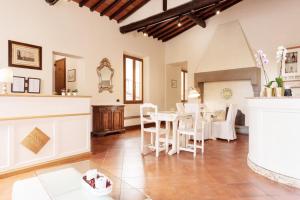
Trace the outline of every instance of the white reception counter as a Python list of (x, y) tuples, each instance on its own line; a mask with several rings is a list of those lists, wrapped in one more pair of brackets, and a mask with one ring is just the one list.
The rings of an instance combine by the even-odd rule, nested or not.
[(273, 180), (281, 183), (300, 188), (300, 155), (299, 157), (300, 149), (300, 98), (286, 97), (280, 98), (248, 98), (247, 101), (248, 105), (249, 133), (249, 144), (248, 165), (252, 170)]
[[(90, 152), (90, 134), (91, 130), (90, 97), (70, 97), (54, 96), (32, 95), (0, 95), (0, 176), (26, 168), (55, 161), (61, 161), (64, 159), (88, 155)], [(36, 154), (22, 144), (23, 139), (29, 135), (36, 127), (49, 137), (49, 141)], [(33, 146), (41, 141), (33, 137), (31, 141)]]

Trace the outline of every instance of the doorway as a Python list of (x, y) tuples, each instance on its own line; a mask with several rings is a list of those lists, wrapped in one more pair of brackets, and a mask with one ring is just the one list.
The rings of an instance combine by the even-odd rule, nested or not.
[(63, 59), (56, 60), (54, 64), (55, 78), (55, 84), (54, 82), (55, 88), (55, 93), (60, 95), (62, 90), (66, 90), (66, 58), (61, 58)]
[(165, 106), (167, 110), (176, 110), (176, 103), (185, 102), (187, 101), (187, 95), (188, 81), (187, 77), (188, 73), (187, 68), (187, 62), (179, 62), (177, 63), (167, 64), (166, 69), (166, 82), (165, 87), (166, 85), (165, 92), (166, 90), (165, 102)]
[(62, 91), (62, 90), (70, 94), (76, 93), (77, 94), (81, 95), (85, 95), (86, 90), (85, 69), (85, 65), (84, 58), (82, 57), (64, 53), (57, 52), (53, 52), (53, 83), (52, 90), (53, 94), (57, 95), (61, 95)]

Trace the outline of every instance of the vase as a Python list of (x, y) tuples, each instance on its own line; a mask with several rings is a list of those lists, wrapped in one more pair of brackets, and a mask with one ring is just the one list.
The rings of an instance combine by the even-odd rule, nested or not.
[(272, 97), (272, 88), (266, 87), (265, 89), (265, 93), (266, 97)]
[(275, 91), (276, 97), (282, 97), (283, 92), (283, 88), (282, 87), (279, 87), (275, 88)]

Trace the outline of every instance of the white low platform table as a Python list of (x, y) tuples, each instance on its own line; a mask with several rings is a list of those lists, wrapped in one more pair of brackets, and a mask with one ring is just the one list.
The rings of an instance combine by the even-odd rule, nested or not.
[[(100, 168), (96, 167), (96, 164), (90, 161), (84, 161), (76, 163), (69, 165), (65, 165), (61, 167), (57, 168), (53, 168), (45, 170), (39, 171), (36, 173), (36, 177), (31, 178), (15, 182), (13, 187), (12, 200), (116, 200), (121, 199), (150, 200), (150, 198), (137, 189), (129, 185), (120, 179), (111, 174), (105, 170)], [(83, 186), (82, 174), (89, 169), (96, 169), (107, 176), (112, 180), (113, 184), (113, 189), (111, 193), (105, 196), (98, 197), (88, 192)]]

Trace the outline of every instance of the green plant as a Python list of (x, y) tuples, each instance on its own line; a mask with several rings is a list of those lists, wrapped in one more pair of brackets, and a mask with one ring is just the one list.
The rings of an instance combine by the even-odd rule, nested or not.
[(265, 86), (265, 87), (270, 88), (272, 85), (274, 81), (269, 81)]
[(278, 87), (283, 87), (283, 81), (282, 77), (279, 77), (275, 78), (275, 80), (277, 84)]

